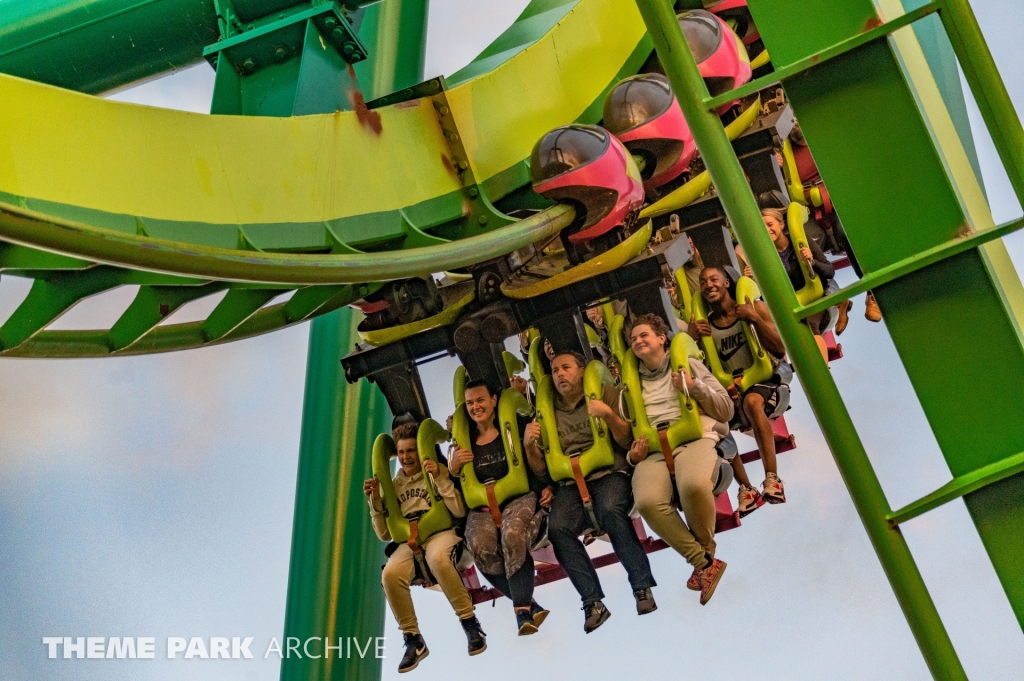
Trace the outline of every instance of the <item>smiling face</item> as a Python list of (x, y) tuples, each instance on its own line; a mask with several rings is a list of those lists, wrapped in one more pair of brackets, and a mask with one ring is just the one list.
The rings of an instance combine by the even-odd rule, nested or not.
[(631, 330), (631, 348), (635, 355), (649, 367), (658, 367), (665, 356), (665, 345), (667, 337), (663, 335), (657, 335), (653, 329), (648, 324), (638, 324)]
[(551, 362), (551, 374), (556, 391), (565, 398), (582, 393), (584, 372), (573, 355), (569, 354), (562, 354), (554, 357)]
[(477, 386), (466, 390), (464, 394), (465, 398), (465, 405), (468, 413), (471, 419), (480, 426), (486, 426), (493, 422), (495, 410), (498, 401), (496, 396), (491, 396), (486, 386)]
[(416, 439), (409, 438), (407, 439), (400, 439), (396, 444), (398, 461), (402, 470), (406, 475), (411, 477), (420, 471), (421, 467), (418, 455)]
[(785, 240), (781, 247), (784, 249), (788, 242), (784, 234), (784, 227), (782, 223), (773, 216), (762, 215), (765, 225), (770, 237), (775, 245), (779, 247), (781, 240)]
[(731, 282), (718, 269), (709, 267), (702, 270), (699, 280), (701, 294), (708, 303), (713, 304), (718, 304), (729, 295), (729, 286)]

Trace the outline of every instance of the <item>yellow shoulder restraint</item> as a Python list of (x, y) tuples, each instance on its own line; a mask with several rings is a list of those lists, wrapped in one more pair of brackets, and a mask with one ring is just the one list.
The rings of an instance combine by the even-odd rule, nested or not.
[[(469, 508), (473, 509), (488, 508), (496, 525), (500, 530), (501, 520), (501, 507), (507, 502), (529, 492), (529, 483), (517, 415), (531, 415), (533, 410), (526, 398), (516, 390), (508, 388), (499, 397), (497, 412), (499, 429), (502, 438), (509, 472), (498, 480), (479, 481), (472, 463), (463, 466), (459, 475), (462, 482), (463, 495)], [(454, 400), (457, 406), (452, 425), (452, 441), (461, 448), (471, 449), (469, 425), (470, 420), (464, 404), (466, 373), (465, 367), (459, 366), (456, 372), (454, 383)], [(525, 364), (511, 353), (503, 351), (503, 363), (509, 378), (526, 368)]]
[[(595, 471), (613, 466), (615, 462), (610, 429), (601, 419), (589, 418), (593, 442), (592, 446), (583, 452), (563, 452), (559, 440), (554, 403), (554, 386), (550, 376), (543, 373), (537, 361), (539, 372), (537, 382), (537, 419), (541, 425), (542, 447), (550, 476), (556, 482), (571, 479), (575, 481), (585, 508), (595, 529), (598, 525), (585, 478)], [(601, 362), (594, 360), (587, 365), (584, 374), (584, 397), (586, 404), (595, 399), (601, 399), (604, 385), (613, 385), (613, 380), (607, 368)], [(536, 353), (531, 345), (531, 358)], [(531, 376), (534, 370), (531, 364)]]
[[(743, 371), (742, 376), (735, 380), (733, 376), (724, 369), (711, 336), (706, 336), (701, 339), (707, 363), (711, 371), (721, 384), (728, 389), (735, 385), (741, 394), (746, 392), (751, 386), (769, 380), (774, 371), (770, 355), (764, 348), (754, 330), (745, 322), (740, 322), (753, 358), (753, 363)], [(749, 298), (753, 302), (760, 298), (760, 292), (755, 282), (747, 277), (740, 277), (736, 284), (736, 299), (739, 304)], [(695, 292), (692, 298), (692, 307), (695, 320), (708, 321), (705, 304), (701, 292)]]
[[(396, 455), (395, 443), (389, 434), (383, 433), (377, 437), (373, 447), (372, 466), (374, 477), (379, 481), (386, 523), (393, 541), (408, 544), (415, 554), (419, 554), (422, 546), (430, 537), (453, 526), (453, 519), (441, 496), (437, 491), (432, 477), (424, 472), (430, 509), (417, 518), (407, 519), (402, 515), (393, 483), (389, 460)], [(437, 461), (435, 445), (447, 440), (447, 431), (433, 419), (426, 419), (420, 424), (417, 434), (417, 451), (421, 463), (427, 460)]]

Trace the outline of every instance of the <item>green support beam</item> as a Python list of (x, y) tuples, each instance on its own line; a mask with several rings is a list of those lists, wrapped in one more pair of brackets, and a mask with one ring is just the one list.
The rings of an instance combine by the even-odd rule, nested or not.
[[(671, 3), (661, 0), (636, 0), (663, 64), (731, 223), (734, 228), (777, 325), (823, 433), (889, 581), (934, 678), (952, 681), (967, 678), (901, 532), (886, 521), (890, 508), (847, 409), (808, 327), (800, 322), (792, 312), (797, 305), (796, 295), (764, 227), (757, 205), (718, 117), (706, 108), (710, 97), (679, 28)], [(787, 17), (786, 28), (790, 40), (803, 39), (808, 32), (822, 33), (820, 21), (803, 31), (799, 23), (826, 15), (824, 6), (818, 13), (808, 13), (798, 0), (772, 0), (792, 12), (799, 5), (805, 13), (798, 17)], [(793, 55), (765, 39), (776, 65), (790, 64), (850, 37), (853, 32), (842, 37), (829, 36), (818, 46), (810, 45), (803, 54)], [(857, 33), (873, 28), (872, 15), (862, 17)], [(865, 123), (873, 123), (873, 117), (862, 116)], [(754, 15), (763, 33), (760, 14)]]
[(940, 15), (947, 35), (956, 53), (965, 77), (970, 87), (1019, 202), (1024, 206), (1024, 130), (982, 34), (968, 0), (937, 0), (943, 9)]
[(891, 524), (898, 525), (951, 501), (1020, 473), (1024, 471), (1024, 452), (1022, 452), (967, 474), (959, 476), (934, 492), (897, 511), (888, 514), (887, 518)]
[[(905, 28), (786, 81), (786, 91), (866, 277), (961, 237), (992, 229), (992, 218), (974, 171), (912, 29)], [(1024, 450), (1024, 402), (1005, 399), (1004, 387), (1024, 382), (1024, 344), (1021, 336), (1024, 290), (1001, 241), (996, 240), (946, 258), (873, 289), (893, 341), (954, 479), (969, 474)], [(751, 10), (776, 65), (795, 63), (826, 46), (846, 40), (902, 13), (902, 6), (893, 0), (850, 0), (839, 4), (825, 0), (750, 0)], [(951, 40), (977, 100), (1018, 193), (1024, 135), (966, 2), (936, 2)], [(1019, 622), (1024, 626), (1024, 475), (1015, 475), (967, 494), (963, 498)], [(812, 31), (802, 32), (798, 23), (827, 12), (831, 20)]]
[(31, 339), (82, 299), (116, 287), (122, 283), (122, 271), (108, 267), (98, 267), (91, 270), (59, 272), (45, 279), (35, 279), (27, 297), (0, 329), (0, 351), (16, 348)]
[[(93, 0), (87, 2), (68, 2), (64, 0), (4, 0), (3, 20), (0, 24), (0, 72), (93, 94), (114, 90), (142, 80), (184, 68), (202, 61), (205, 49), (221, 40), (224, 32), (233, 34), (247, 30), (258, 30), (266, 24), (284, 19), (298, 7), (309, 8), (312, 3), (304, 0)], [(336, 5), (352, 12), (374, 0), (346, 0)], [(273, 58), (277, 47), (289, 47), (286, 39), (271, 39), (265, 53)], [(316, 2), (321, 8), (332, 3)]]
[(273, 289), (231, 289), (204, 322), (202, 328), (204, 338), (208, 341), (221, 339), (253, 316), (257, 311), (274, 298), (281, 295), (284, 291)]
[[(369, 453), (376, 435), (390, 428), (390, 413), (381, 391), (364, 379), (350, 386), (346, 381), (339, 361), (356, 340), (354, 312), (348, 307), (314, 320), (310, 336), (285, 625), (285, 637), (328, 639), (337, 647), (339, 637), (359, 639), (365, 650), (367, 639), (383, 635), (384, 601), (379, 572), (385, 561), (382, 544), (373, 532), (361, 488), (363, 480), (372, 476)], [(380, 679), (382, 661), (372, 652), (363, 659), (357, 656), (340, 659), (336, 650), (331, 658), (290, 657), (282, 660), (281, 681)], [(323, 647), (314, 641), (309, 652), (323, 655)]]
[(1002, 225), (970, 234), (962, 235), (910, 256), (890, 265), (886, 265), (868, 274), (852, 284), (807, 305), (796, 308), (793, 312), (797, 317), (802, 319), (830, 308), (838, 303), (907, 275), (923, 268), (1005, 236), (1024, 228), (1024, 219), (1017, 219)]
[(141, 286), (133, 301), (111, 328), (108, 335), (111, 351), (116, 352), (128, 348), (154, 329), (158, 324), (184, 304), (215, 293), (224, 289), (226, 284), (213, 283), (202, 286), (181, 287), (173, 286)]
[[(372, 475), (369, 455), (374, 436), (390, 427), (390, 413), (381, 392), (364, 379), (355, 385), (347, 385), (340, 362), (356, 340), (356, 320), (350, 307), (316, 318), (311, 326), (292, 549), (285, 628), (285, 636), (357, 636), (365, 639), (383, 634), (384, 600), (380, 584), (380, 567), (385, 562), (381, 545), (371, 527), (361, 487), (363, 480)], [(369, 48), (371, 71), (360, 82), (366, 93), (380, 95), (421, 82), (426, 29), (426, 0), (388, 0), (368, 8), (360, 36)], [(380, 679), (383, 660), (375, 658), (334, 660), (287, 659), (282, 662), (281, 681)]]

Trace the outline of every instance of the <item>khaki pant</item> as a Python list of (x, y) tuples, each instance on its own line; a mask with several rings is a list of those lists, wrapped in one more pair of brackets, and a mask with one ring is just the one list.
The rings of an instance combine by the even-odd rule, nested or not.
[[(432, 536), (422, 548), (428, 566), (459, 618), (464, 619), (474, 615), (474, 606), (471, 598), (454, 563), (453, 553), (461, 538), (457, 536), (454, 529), (449, 529)], [(391, 556), (382, 571), (382, 583), (385, 595), (400, 628), (403, 633), (420, 633), (410, 591), (410, 584), (415, 574), (415, 559), (412, 549), (403, 542)]]
[(686, 522), (681, 518), (672, 502), (671, 480), (663, 455), (659, 452), (651, 454), (636, 466), (632, 481), (634, 498), (637, 509), (653, 531), (695, 567), (705, 567), (705, 553), (714, 557), (716, 545), (714, 535), (716, 516), (713, 486), (719, 458), (713, 441), (705, 438), (676, 448), (674, 452), (675, 479), (680, 502)]

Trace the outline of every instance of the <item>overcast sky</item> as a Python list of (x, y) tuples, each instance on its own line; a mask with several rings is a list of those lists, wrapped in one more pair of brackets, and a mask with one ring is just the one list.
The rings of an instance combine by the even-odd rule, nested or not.
[[(282, 635), (308, 324), (259, 338), (186, 353), (106, 360), (0, 360), (0, 680), (11, 681), (277, 680), (277, 659), (261, 659), (270, 638)], [(553, 612), (537, 636), (518, 639), (508, 601), (478, 609), (490, 645), (484, 656), (466, 657), (464, 636), (442, 594), (416, 590), (413, 596), (432, 655), (413, 673), (421, 681), (471, 677), (519, 681), (542, 670), (553, 679), (582, 680), (632, 677), (713, 679), (741, 675), (772, 680), (922, 680), (930, 677), (798, 385), (787, 418), (799, 449), (780, 456), (780, 473), (787, 485), (787, 504), (762, 509), (719, 539), (719, 554), (730, 566), (713, 600), (703, 609), (683, 584), (690, 570), (673, 551), (651, 554), (659, 611), (637, 619), (624, 571), (617, 565), (599, 571), (613, 617), (598, 632), (584, 636), (578, 596), (566, 580), (539, 588), (536, 597)], [(903, 529), (971, 679), (1016, 681), (1024, 676), (1024, 639), (961, 501), (956, 501), (906, 524)], [(842, 342), (846, 355), (832, 370), (894, 509), (943, 485), (950, 477), (884, 326), (864, 322), (861, 296)], [(432, 0), (426, 76), (453, 72), (471, 59), (512, 21), (526, 1)], [(1024, 77), (1018, 64), (1024, 12), (1004, 1), (974, 0), (974, 7), (1019, 111), (1024, 111)], [(154, 636), (157, 660), (47, 660), (43, 636)], [(214, 73), (205, 64), (117, 95), (120, 100), (199, 111), (209, 108)], [(167, 636), (253, 636), (254, 661), (161, 660)], [(129, 289), (88, 300), (59, 321), (55, 328), (108, 328), (134, 296)], [(996, 222), (1021, 214), (986, 134), (977, 134), (979, 153)], [(423, 368), (434, 414), (443, 418), (451, 409), (449, 362)], [(0, 281), (0, 321), (6, 318), (28, 292), (27, 281), (5, 276)], [(402, 640), (389, 613), (384, 678), (395, 679)], [(173, 315), (174, 323), (204, 316), (217, 299), (196, 302)], [(1024, 240), (1018, 234), (1005, 241), (1019, 269), (1024, 263)], [(849, 268), (838, 275), (842, 285), (853, 280)], [(752, 478), (761, 480), (760, 464), (752, 465)], [(981, 120), (971, 108), (976, 132)]]

